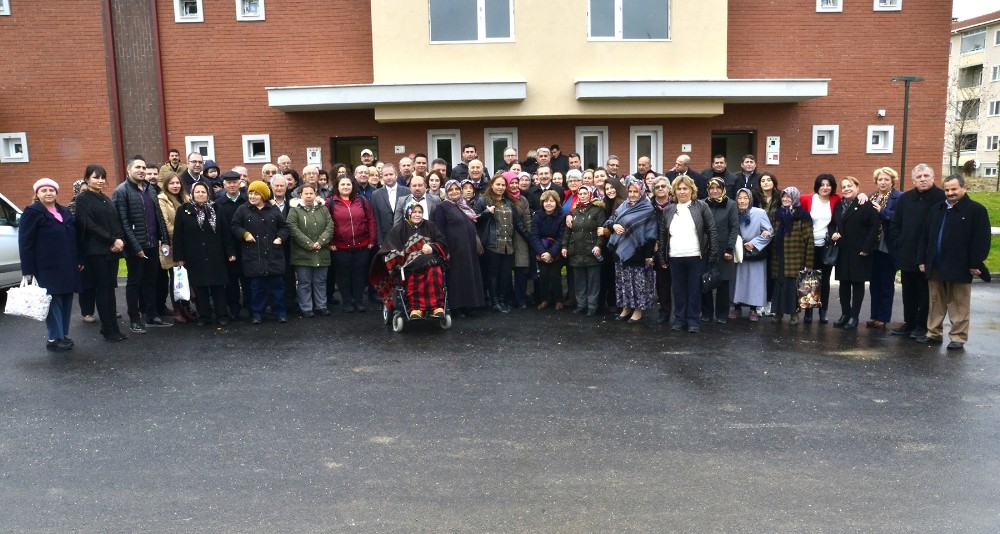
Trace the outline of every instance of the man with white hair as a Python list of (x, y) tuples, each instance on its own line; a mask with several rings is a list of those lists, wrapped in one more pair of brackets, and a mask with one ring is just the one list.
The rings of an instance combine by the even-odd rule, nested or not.
[(292, 168), (292, 162), (291, 158), (287, 155), (282, 155), (278, 157), (277, 162), (278, 169), (281, 174), (283, 174)]

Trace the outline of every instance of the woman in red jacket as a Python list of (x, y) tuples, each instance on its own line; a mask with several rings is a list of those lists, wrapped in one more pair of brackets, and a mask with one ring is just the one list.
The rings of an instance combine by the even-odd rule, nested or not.
[(360, 193), (355, 181), (349, 177), (343, 177), (337, 180), (336, 194), (330, 197), (327, 202), (333, 222), (334, 233), (330, 244), (337, 275), (337, 280), (341, 295), (343, 313), (351, 313), (355, 311), (364, 312), (365, 279), (369, 264), (370, 252), (376, 241), (376, 223), (371, 206)]
[[(821, 285), (821, 297), (822, 306), (819, 313), (819, 323), (824, 324), (828, 323), (827, 312), (829, 306), (831, 273), (833, 266), (823, 264), (823, 249), (828, 233), (828, 227), (832, 220), (834, 211), (841, 199), (840, 195), (836, 193), (836, 178), (831, 174), (821, 174), (816, 177), (814, 184), (814, 194), (801, 196), (801, 207), (809, 214), (813, 221), (814, 253), (814, 263), (811, 268), (822, 270)], [(812, 322), (813, 316), (812, 309), (807, 309), (803, 321), (808, 324)]]

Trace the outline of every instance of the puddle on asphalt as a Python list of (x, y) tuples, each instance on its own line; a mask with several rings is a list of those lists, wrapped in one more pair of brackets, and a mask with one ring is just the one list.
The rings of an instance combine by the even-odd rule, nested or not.
[(872, 360), (883, 359), (887, 357), (886, 351), (879, 349), (872, 349), (854, 348), (856, 349), (837, 351), (832, 351), (827, 353), (828, 355), (839, 356), (854, 360)]

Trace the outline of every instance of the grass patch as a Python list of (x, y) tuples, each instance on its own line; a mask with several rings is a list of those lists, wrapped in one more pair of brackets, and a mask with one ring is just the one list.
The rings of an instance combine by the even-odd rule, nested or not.
[(985, 262), (986, 265), (990, 273), (1000, 273), (1000, 236), (993, 236), (991, 242), (991, 247), (990, 254)]
[(983, 205), (987, 208), (992, 226), (1000, 226), (1000, 193), (992, 192), (969, 192), (968, 194), (971, 199)]

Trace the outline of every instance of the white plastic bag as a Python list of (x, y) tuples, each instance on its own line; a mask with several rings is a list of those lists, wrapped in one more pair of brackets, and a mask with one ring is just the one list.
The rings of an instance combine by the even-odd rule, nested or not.
[(173, 269), (173, 277), (174, 281), (173, 288), (173, 295), (174, 301), (186, 301), (190, 300), (190, 289), (187, 270), (181, 266), (175, 266)]
[[(8, 290), (5, 314), (30, 318), (39, 321), (44, 321), (48, 314), (51, 298), (45, 289), (39, 286), (35, 277), (23, 276), (20, 287), (15, 287)], [(28, 278), (32, 279), (29, 284)]]

